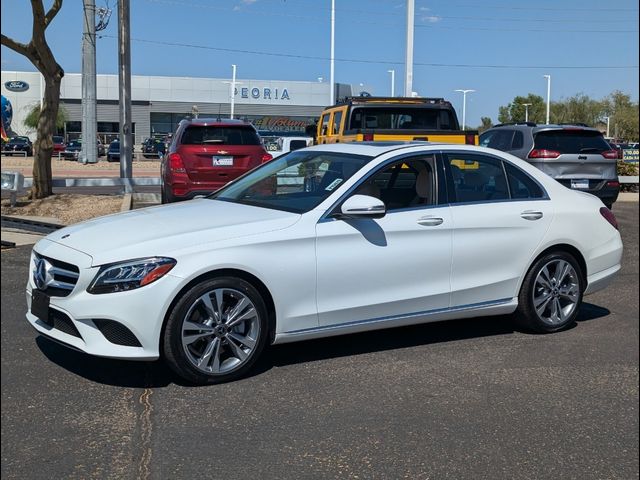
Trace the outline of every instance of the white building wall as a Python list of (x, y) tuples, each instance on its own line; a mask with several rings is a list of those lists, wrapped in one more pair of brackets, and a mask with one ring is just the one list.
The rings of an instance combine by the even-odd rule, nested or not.
[[(228, 116), (230, 109), (230, 79), (218, 78), (139, 76), (133, 75), (132, 80), (132, 101), (139, 101), (138, 105), (132, 106), (132, 121), (136, 123), (136, 142), (149, 135), (149, 112), (189, 112), (194, 104), (203, 113), (213, 113)], [(270, 80), (236, 79), (235, 103), (236, 115), (269, 115), (316, 116), (328, 104), (330, 97), (329, 83)], [(41, 75), (37, 72), (1, 71), (2, 94), (9, 99), (13, 107), (12, 129), (19, 134), (34, 137), (35, 133), (26, 128), (23, 122), (31, 107), (40, 102)], [(100, 104), (100, 101), (119, 101), (118, 75), (97, 75), (98, 121), (118, 121), (117, 106)], [(82, 99), (81, 74), (69, 73), (64, 76), (61, 86), (61, 101)], [(5, 89), (5, 82), (21, 80), (30, 84), (26, 92), (12, 92)], [(70, 102), (65, 105), (71, 121), (81, 121), (81, 107), (79, 103)]]

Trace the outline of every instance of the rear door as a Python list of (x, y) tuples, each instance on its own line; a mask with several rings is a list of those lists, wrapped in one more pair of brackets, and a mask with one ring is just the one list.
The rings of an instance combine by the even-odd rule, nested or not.
[(201, 182), (227, 182), (234, 179), (260, 164), (265, 151), (256, 132), (249, 126), (190, 125), (184, 131), (177, 151), (182, 157), (187, 173), (191, 180)]
[(564, 129), (542, 130), (534, 133), (534, 146), (528, 159), (532, 164), (569, 188), (584, 190), (591, 190), (598, 189), (604, 181), (617, 179), (616, 163), (617, 159), (617, 154), (604, 139), (603, 135), (599, 131), (576, 128), (562, 128)]

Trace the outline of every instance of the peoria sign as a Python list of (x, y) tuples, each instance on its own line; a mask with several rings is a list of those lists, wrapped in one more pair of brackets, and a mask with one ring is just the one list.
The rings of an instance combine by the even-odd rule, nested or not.
[(251, 88), (245, 87), (235, 88), (234, 96), (247, 99), (251, 98), (253, 99), (276, 100), (290, 100), (289, 92), (287, 88), (278, 89), (278, 88), (273, 89), (269, 88), (259, 88), (255, 87)]

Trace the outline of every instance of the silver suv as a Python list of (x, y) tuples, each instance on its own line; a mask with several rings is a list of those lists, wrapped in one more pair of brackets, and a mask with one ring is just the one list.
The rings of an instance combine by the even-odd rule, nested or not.
[(567, 187), (587, 192), (598, 196), (609, 209), (617, 199), (620, 187), (617, 172), (617, 152), (606, 142), (602, 133), (596, 129), (581, 125), (540, 125), (530, 123), (501, 124), (491, 128), (482, 133), (479, 142), (481, 146), (502, 150), (527, 161)]

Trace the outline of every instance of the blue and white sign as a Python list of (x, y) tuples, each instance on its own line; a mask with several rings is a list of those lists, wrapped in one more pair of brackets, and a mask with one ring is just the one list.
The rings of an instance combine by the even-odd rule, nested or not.
[(28, 90), (29, 89), (29, 85), (27, 82), (19, 80), (15, 80), (13, 81), (9, 81), (4, 84), (5, 88), (10, 91), (15, 92), (23, 92)]

